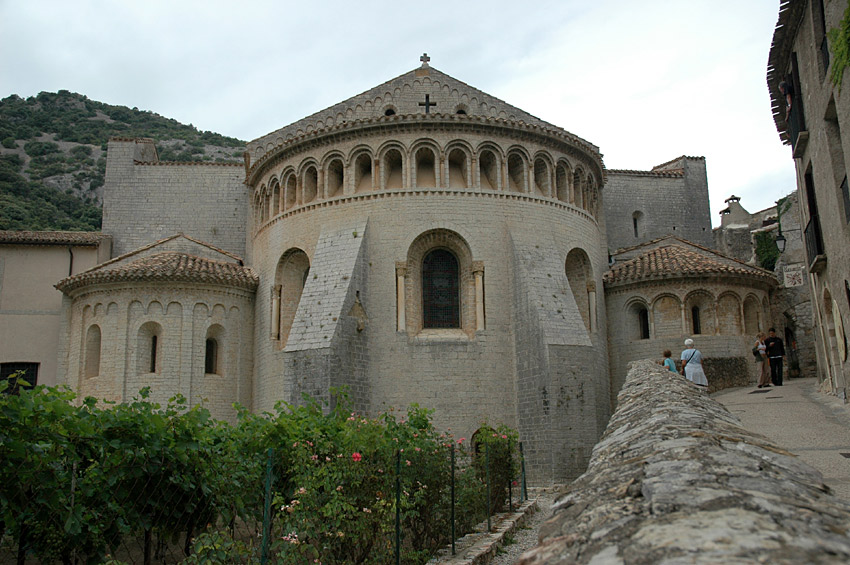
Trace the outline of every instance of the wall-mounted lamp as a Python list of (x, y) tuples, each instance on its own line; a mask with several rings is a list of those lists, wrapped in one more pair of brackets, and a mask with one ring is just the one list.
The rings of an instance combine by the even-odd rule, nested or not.
[(785, 249), (786, 245), (786, 239), (782, 234), (780, 230), (775, 240), (775, 242), (780, 253), (783, 253)]

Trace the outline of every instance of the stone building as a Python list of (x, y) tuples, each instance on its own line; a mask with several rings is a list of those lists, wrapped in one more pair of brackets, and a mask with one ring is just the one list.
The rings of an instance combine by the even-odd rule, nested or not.
[[(783, 143), (790, 145), (797, 173), (800, 217), (806, 250), (804, 273), (811, 292), (819, 374), (829, 390), (846, 400), (848, 381), (847, 346), (843, 320), (850, 312), (850, 209), (850, 191), (847, 180), (847, 170), (850, 124), (850, 101), (842, 87), (849, 79), (847, 73), (840, 74), (840, 84), (834, 84), (829, 76), (834, 69), (828, 30), (842, 28), (848, 4), (846, 0), (792, 0), (782, 4), (769, 55), (767, 79), (776, 126)], [(786, 92), (779, 91), (782, 82)]]
[[(109, 141), (102, 230), (112, 241), (112, 259), (101, 258), (86, 271), (55, 275), (63, 298), (57, 379), (82, 393), (124, 402), (146, 385), (160, 402), (179, 392), (192, 404), (206, 404), (216, 418), (233, 419), (235, 401), (261, 412), (281, 401), (299, 403), (304, 393), (332, 403), (334, 387), (345, 386), (356, 410), (371, 413), (418, 403), (434, 410), (435, 423), (468, 438), (485, 422), (517, 427), (523, 440), (530, 480), (537, 484), (565, 482), (581, 473), (609, 418), (626, 361), (643, 356), (659, 357), (663, 338), (676, 351), (694, 326), (681, 322), (674, 341), (665, 297), (674, 296), (689, 308), (699, 294), (706, 321), (697, 330), (727, 359), (748, 356), (749, 324), (765, 325), (771, 275), (712, 252), (705, 159), (683, 156), (647, 171), (606, 171), (597, 146), (430, 67), (425, 56), (421, 67), (249, 143), (242, 165), (160, 162), (151, 139), (115, 138)], [(682, 260), (696, 256), (707, 272), (689, 272), (686, 263), (667, 280), (619, 275), (628, 258), (657, 249), (672, 249)], [(623, 333), (634, 324), (636, 299), (651, 307), (650, 337)], [(618, 207), (605, 204), (602, 187), (611, 191)], [(670, 239), (645, 243), (670, 234), (698, 242)], [(616, 269), (604, 280), (613, 254)]]
[(57, 352), (61, 342), (63, 313), (62, 294), (52, 286), (60, 279), (83, 272), (110, 258), (111, 238), (100, 233), (60, 232), (0, 231), (0, 380), (20, 371), (26, 372), (26, 379), (30, 384), (55, 383), (57, 376)]
[(645, 171), (625, 170), (609, 170), (605, 191), (604, 206), (609, 249), (613, 250), (630, 247), (668, 235), (672, 235), (705, 246), (713, 246), (709, 206), (708, 189), (705, 158), (682, 156)]
[(773, 323), (779, 335), (784, 337), (787, 354), (787, 374), (791, 376), (813, 377), (817, 375), (816, 351), (815, 347), (817, 327), (813, 324), (811, 297), (806, 279), (806, 254), (801, 225), (798, 194), (794, 192), (780, 200), (783, 209), (780, 217), (777, 205), (750, 214), (740, 203), (740, 198), (732, 196), (726, 200), (727, 208), (721, 210), (721, 225), (714, 229), (715, 249), (727, 255), (756, 266), (762, 266), (756, 250), (760, 240), (762, 245), (774, 242), (781, 233), (785, 241), (784, 250), (777, 256), (773, 270), (779, 284), (774, 292), (771, 306)]
[(631, 361), (650, 358), (659, 359), (665, 348), (673, 351), (677, 360), (685, 337), (691, 337), (705, 357), (706, 372), (713, 389), (746, 385), (757, 378), (757, 368), (750, 354), (756, 334), (772, 324), (770, 296), (776, 285), (776, 280), (772, 273), (720, 254), (707, 248), (670, 235), (634, 247), (621, 249), (613, 256), (614, 264), (604, 277), (608, 323), (617, 327), (609, 336), (612, 389), (619, 392)]

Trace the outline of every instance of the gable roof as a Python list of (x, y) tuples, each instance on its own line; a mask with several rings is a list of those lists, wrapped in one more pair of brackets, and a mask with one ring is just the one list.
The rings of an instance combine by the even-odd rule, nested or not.
[(109, 268), (97, 268), (63, 279), (55, 287), (65, 293), (87, 285), (117, 282), (186, 282), (218, 285), (255, 290), (259, 281), (258, 277), (252, 269), (237, 264), (224, 262), (173, 251), (169, 251), (139, 258), (134, 261)]
[(105, 240), (111, 239), (111, 237), (100, 232), (43, 231), (20, 231), (0, 230), (0, 244), (25, 245), (52, 245), (97, 246)]
[(55, 287), (65, 293), (90, 284), (133, 281), (146, 282), (191, 282), (220, 285), (255, 290), (259, 280), (253, 269), (246, 267), (239, 256), (184, 234), (178, 233), (136, 249), (58, 282)]
[[(453, 114), (461, 107), (467, 116), (482, 116), (500, 118), (535, 126), (562, 134), (567, 133), (564, 129), (554, 125), (425, 64), (361, 93), (249, 142), (247, 150), (252, 151), (269, 143), (277, 144), (313, 131), (351, 121), (384, 117), (386, 108), (392, 108), (396, 115), (423, 114), (424, 93), (428, 93), (430, 102), (435, 104), (432, 114)], [(596, 152), (600, 149), (587, 141), (569, 134)]]
[(608, 286), (666, 279), (717, 276), (741, 276), (754, 279), (772, 285), (777, 282), (773, 273), (764, 269), (752, 266), (713, 250), (673, 236), (667, 236), (634, 247), (618, 250), (619, 255), (642, 248), (647, 249), (622, 262), (616, 263), (603, 277), (604, 284)]

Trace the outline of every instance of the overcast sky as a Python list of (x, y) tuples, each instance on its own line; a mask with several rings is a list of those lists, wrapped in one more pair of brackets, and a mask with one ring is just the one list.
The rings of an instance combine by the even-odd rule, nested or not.
[(608, 169), (647, 169), (681, 155), (706, 156), (713, 223), (717, 226), (724, 199), (735, 193), (750, 212), (766, 208), (794, 189), (795, 180), (790, 148), (781, 144), (772, 119), (765, 78), (768, 53), (780, 0), (597, 0), (566, 0), (526, 4), (497, 0), (487, 2), (430, 0), (418, 3), (363, 1), (230, 1), (0, 0), (0, 96), (31, 96), (43, 91), (71, 90), (103, 102), (148, 110), (206, 129), (248, 141), (418, 67), (420, 54), (428, 52), (433, 67), (599, 145)]

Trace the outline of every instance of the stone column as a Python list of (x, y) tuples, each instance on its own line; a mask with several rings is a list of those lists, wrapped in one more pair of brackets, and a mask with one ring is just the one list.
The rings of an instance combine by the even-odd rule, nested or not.
[(596, 320), (597, 316), (596, 287), (595, 281), (587, 282), (587, 289), (589, 305), (589, 329), (591, 333), (595, 333), (597, 330), (597, 324)]
[(687, 335), (691, 332), (688, 331), (687, 321), (686, 308), (684, 301), (680, 305), (681, 312), (682, 330), (683, 335)]
[(480, 177), (480, 173), (479, 169), (477, 165), (477, 158), (473, 156), (470, 159), (470, 166), (468, 187), (472, 189), (481, 189)]
[(317, 169), (317, 191), (316, 200), (322, 200), (326, 199), (327, 195), (327, 188), (325, 182), (325, 175), (323, 169)]
[(280, 326), (281, 304), (280, 300), (282, 285), (275, 285), (272, 290), (272, 308), (271, 339), (278, 340), (280, 339)]
[(476, 331), (481, 331), (485, 329), (485, 312), (483, 286), (484, 266), (482, 261), (472, 261), (472, 267), (475, 284), (476, 325)]
[(397, 292), (397, 331), (406, 331), (406, 323), (405, 306), (406, 302), (405, 297), (405, 288), (407, 269), (407, 262), (396, 262)]
[[(372, 166), (371, 185), (371, 190), (383, 189), (380, 182), (379, 175), (379, 166), (380, 162), (377, 158), (373, 158)], [(356, 186), (355, 189), (356, 192)]]
[(714, 335), (719, 335), (720, 331), (718, 311), (718, 303), (716, 300), (713, 305), (714, 323)]

